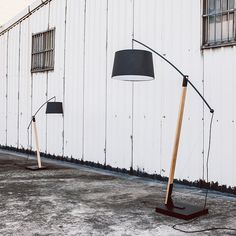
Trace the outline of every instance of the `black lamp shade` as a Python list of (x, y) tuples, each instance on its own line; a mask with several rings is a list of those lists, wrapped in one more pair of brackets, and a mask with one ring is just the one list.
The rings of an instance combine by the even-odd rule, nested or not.
[(62, 102), (48, 102), (47, 105), (46, 110), (46, 114), (63, 114), (63, 109)]
[(153, 62), (152, 53), (148, 51), (142, 50), (126, 49), (128, 50), (122, 50), (115, 53), (114, 65), (113, 66), (112, 77), (113, 77), (120, 80), (131, 81), (143, 81), (152, 80), (154, 79), (154, 75)]

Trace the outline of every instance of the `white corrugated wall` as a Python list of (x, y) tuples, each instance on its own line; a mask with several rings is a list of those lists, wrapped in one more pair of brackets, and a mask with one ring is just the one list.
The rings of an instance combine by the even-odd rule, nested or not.
[[(236, 57), (235, 55), (236, 51), (236, 47), (221, 48), (204, 52), (204, 62), (205, 92), (207, 93), (209, 100), (215, 107), (215, 115), (213, 132), (212, 147), (209, 174), (210, 172), (210, 178), (218, 181), (221, 183), (226, 183), (232, 186), (236, 185), (236, 180), (235, 169), (236, 161), (235, 157), (236, 149), (235, 143), (236, 139), (236, 105), (235, 107), (236, 95), (235, 91), (236, 89), (235, 75)], [(205, 139), (207, 139), (208, 133), (207, 128), (205, 134)]]
[(132, 21), (133, 13), (133, 1), (120, 0), (122, 1), (108, 1), (108, 54), (107, 73), (108, 77), (107, 84), (107, 135), (106, 160), (107, 164), (115, 167), (126, 168), (130, 168), (131, 164), (131, 159), (132, 145), (131, 141), (132, 129), (132, 84), (110, 79), (112, 70), (114, 55), (115, 51), (122, 49), (131, 48), (131, 44), (133, 25)]
[[(32, 104), (32, 116), (36, 112), (41, 105), (46, 101), (47, 97), (47, 84), (48, 74), (52, 72), (47, 72), (45, 73), (33, 73), (31, 74), (31, 78), (29, 79), (29, 83), (31, 83), (31, 88)], [(47, 4), (47, 5), (37, 11), (29, 18), (30, 22), (30, 35), (43, 31), (47, 30), (49, 26), (49, 16), (50, 4)], [(37, 127), (39, 131), (38, 133), (39, 137), (40, 151), (45, 152), (47, 152), (47, 139), (46, 130), (47, 132), (46, 125), (46, 116), (44, 112), (45, 111), (42, 111), (37, 115), (36, 120)], [(35, 147), (34, 138), (33, 141), (33, 147)], [(32, 44), (31, 40), (30, 43)], [(27, 69), (30, 70), (30, 68)]]
[(68, 0), (67, 3), (66, 45), (66, 49), (65, 53), (66, 57), (65, 66), (65, 90), (64, 113), (64, 144), (65, 148), (64, 155), (78, 159), (82, 158), (83, 149), (82, 145), (83, 141), (83, 93), (84, 84), (83, 82), (84, 64), (83, 60), (84, 56), (84, 16), (85, 2), (76, 0)]
[[(63, 101), (64, 93), (64, 63), (65, 57), (64, 59), (65, 31), (65, 24), (66, 4), (67, 0), (62, 0), (58, 1), (51, 1), (49, 7), (49, 20), (48, 25), (49, 29), (51, 28), (55, 28), (55, 66), (53, 72), (49, 72), (46, 81), (47, 99), (52, 98), (50, 97), (56, 96), (57, 101)], [(51, 114), (47, 116), (47, 152), (52, 154), (59, 155), (63, 155), (63, 120), (61, 114)]]
[(7, 72), (8, 76), (7, 85), (7, 145), (10, 146), (17, 147), (17, 134), (18, 126), (17, 128), (18, 118), (18, 95), (19, 73), (19, 41), (20, 25), (18, 25), (12, 29), (9, 33), (8, 40), (8, 63), (7, 61), (8, 67)]
[(104, 164), (105, 160), (104, 150), (105, 146), (105, 130), (106, 108), (106, 83), (107, 79), (106, 74), (106, 57), (107, 53), (106, 48), (106, 39), (107, 33), (106, 20), (107, 0), (86, 1), (86, 13), (85, 36), (84, 74), (84, 129), (83, 154), (84, 160), (88, 160)]
[(7, 62), (8, 52), (7, 54), (8, 48), (8, 32), (0, 36), (0, 89), (0, 120), (1, 118), (0, 127), (0, 139), (1, 145), (6, 145), (6, 111), (7, 107), (6, 104), (7, 86), (6, 88), (7, 82)]
[[(32, 141), (31, 135), (28, 143), (26, 128), (31, 116), (43, 102), (53, 96), (64, 103), (64, 115), (45, 115), (45, 109), (37, 115), (41, 151), (52, 154), (67, 156), (126, 169), (131, 167), (148, 172), (168, 176), (178, 110), (182, 79), (168, 64), (154, 56), (156, 80), (142, 83), (131, 83), (110, 79), (115, 51), (132, 47), (132, 37), (146, 44), (159, 52), (184, 72), (206, 97), (216, 110), (213, 130), (209, 176), (210, 180), (236, 187), (234, 167), (236, 163), (234, 156), (235, 151), (234, 142), (236, 137), (235, 122), (235, 84), (234, 79), (235, 47), (201, 51), (201, 1), (189, 0), (173, 1), (169, 0), (53, 0), (0, 36), (0, 76), (1, 80), (0, 103), (0, 144), (21, 148), (28, 148)], [(188, 92), (175, 178), (194, 180), (206, 177), (206, 156), (210, 116), (208, 111), (190, 86)], [(55, 71), (30, 74), (32, 34), (47, 30), (55, 27), (56, 36), (55, 47)], [(133, 48), (144, 48), (135, 42)]]
[(19, 115), (18, 113), (19, 119), (19, 132), (18, 130), (19, 137), (18, 148), (23, 148), (27, 149), (30, 145), (30, 132), (28, 135), (27, 129), (31, 116), (31, 74), (29, 69), (31, 65), (31, 42), (30, 23), (30, 19), (25, 19), (27, 20), (22, 21), (20, 25), (20, 49), (19, 54), (20, 58), (19, 77)]

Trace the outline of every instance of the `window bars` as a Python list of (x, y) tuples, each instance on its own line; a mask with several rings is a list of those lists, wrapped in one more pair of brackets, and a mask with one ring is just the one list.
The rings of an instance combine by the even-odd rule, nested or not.
[(32, 39), (32, 55), (31, 68), (31, 72), (40, 72), (52, 70), (54, 69), (54, 58), (55, 38), (55, 29), (50, 29), (50, 30), (43, 32), (35, 34), (33, 34)]
[(236, 43), (235, 30), (235, 21), (236, 13), (235, 15), (236, 0), (203, 0), (203, 48), (206, 47), (219, 46), (235, 44)]

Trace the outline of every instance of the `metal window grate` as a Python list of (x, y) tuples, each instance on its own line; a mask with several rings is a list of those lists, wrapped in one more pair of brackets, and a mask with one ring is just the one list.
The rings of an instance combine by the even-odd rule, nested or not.
[(55, 29), (52, 29), (47, 31), (35, 34), (32, 37), (32, 55), (31, 68), (31, 72), (40, 72), (44, 71), (53, 70), (54, 68), (54, 58), (55, 38)]
[(235, 10), (236, 4), (236, 0), (203, 0), (203, 47), (214, 47), (218, 46), (231, 45), (236, 43), (235, 27), (236, 9)]

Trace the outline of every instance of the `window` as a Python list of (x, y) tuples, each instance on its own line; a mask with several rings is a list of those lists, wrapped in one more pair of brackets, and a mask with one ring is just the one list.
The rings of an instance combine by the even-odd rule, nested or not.
[(226, 45), (230, 45), (236, 43), (235, 32), (235, 19), (236, 15), (235, 14), (236, 0), (203, 0), (203, 47), (221, 46)]
[(53, 70), (54, 68), (54, 57), (55, 37), (55, 29), (52, 29), (48, 31), (35, 34), (32, 37), (32, 55), (31, 68), (31, 72), (39, 72)]

